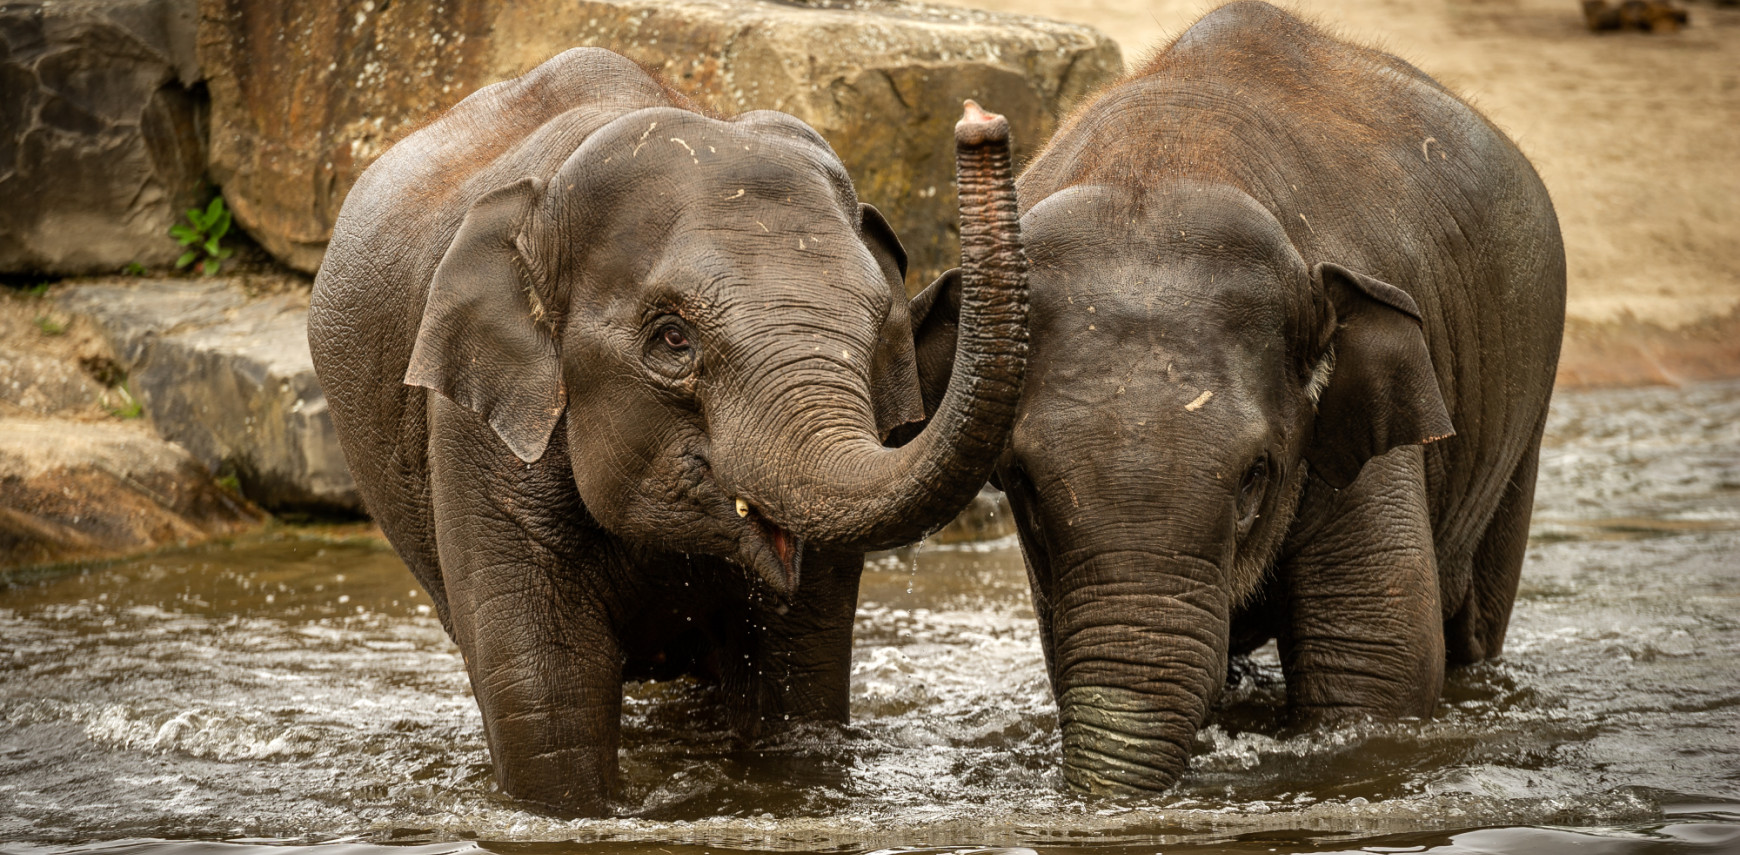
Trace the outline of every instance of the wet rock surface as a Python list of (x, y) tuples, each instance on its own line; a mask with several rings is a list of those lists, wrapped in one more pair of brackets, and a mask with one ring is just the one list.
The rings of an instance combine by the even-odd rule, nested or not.
[(1030, 156), (1076, 99), (1123, 70), (1118, 46), (1090, 28), (1038, 19), (906, 2), (779, 3), (766, 0), (719, 0), (486, 3), (469, 0), (357, 0), (336, 4), (282, 4), (242, 0), (201, 0), (200, 55), (212, 96), (211, 171), (241, 223), (275, 256), (301, 271), (315, 271), (346, 192), (369, 163), (398, 138), (483, 85), (520, 74), (570, 46), (600, 46), (631, 56), (727, 114), (766, 108), (790, 112), (814, 126), (841, 155), (863, 198), (886, 213), (913, 258), (908, 287), (924, 285), (957, 259), (951, 127), (968, 96), (1009, 117), (1015, 133), (1017, 159)]
[(247, 501), (214, 483), (206, 469), (184, 450), (155, 436), (146, 425), (136, 422), (95, 423), (18, 417), (0, 419), (0, 567), (27, 566), (203, 541), (209, 537), (241, 531), (259, 522), (263, 515)]
[(194, 54), (195, 0), (64, 0), (4, 4), (0, 9), (0, 196), (0, 270), (57, 273), (114, 272), (131, 263), (168, 265), (180, 249), (165, 237), (168, 227), (206, 194), (204, 106), (194, 89), (199, 76)]
[(262, 296), (249, 296), (234, 279), (91, 282), (66, 288), (57, 299), (65, 311), (89, 318), (106, 338), (129, 375), (131, 388), (161, 436), (182, 446), (211, 471), (236, 476), (245, 495), (264, 506), (279, 511), (361, 512), (361, 505), (328, 416), (325, 397), (316, 380), (306, 340), (307, 291), (296, 286)]

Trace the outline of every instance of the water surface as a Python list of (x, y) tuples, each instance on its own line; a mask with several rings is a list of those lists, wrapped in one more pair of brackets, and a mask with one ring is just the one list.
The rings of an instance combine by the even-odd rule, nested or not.
[(463, 666), (411, 576), (381, 542), (356, 531), (294, 529), (105, 565), (15, 574), (0, 592), (0, 841), (4, 855), (446, 855), (480, 849), (496, 853), (788, 851), (955, 853), (985, 847), (1142, 852), (1491, 852), (1714, 853), (1740, 849), (1740, 383), (1561, 394), (1548, 431), (1533, 535), (1504, 659), (1454, 672), (1434, 719), (1303, 731), (1285, 724), (1280, 670), (1272, 646), (1258, 652), (1199, 741), (1189, 774), (1172, 793), (1146, 800), (1085, 800), (1062, 788), (1059, 738), (1017, 546), (1010, 540), (882, 553), (867, 566), (858, 615), (851, 727), (813, 727), (744, 746), (706, 713), (707, 688), (687, 682), (630, 685), (624, 708), (624, 798), (617, 818), (564, 821), (530, 811), (497, 793)]

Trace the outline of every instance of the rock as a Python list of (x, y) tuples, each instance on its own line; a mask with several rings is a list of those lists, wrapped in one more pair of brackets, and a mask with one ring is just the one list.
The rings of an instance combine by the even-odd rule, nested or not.
[(130, 398), (121, 385), (126, 378), (104, 339), (87, 320), (65, 313), (51, 297), (0, 291), (0, 417), (51, 417), (84, 421), (106, 421), (127, 410)]
[(1011, 535), (1016, 531), (1011, 510), (1005, 494), (987, 484), (968, 506), (953, 520), (930, 537), (927, 541), (945, 544), (992, 540)]
[(204, 104), (191, 90), (199, 76), (194, 52), (196, 0), (43, 0), (0, 5), (0, 199), (0, 272), (113, 273), (131, 263), (167, 266), (181, 251), (167, 230), (206, 195)]
[(258, 523), (264, 516), (244, 499), (215, 484), (206, 469), (183, 450), (155, 436), (140, 422), (86, 423), (54, 419), (0, 418), (0, 567), (12, 567), (104, 556), (174, 544), (194, 542), (239, 531)]
[(1085, 26), (896, 0), (710, 0), (483, 3), (478, 0), (352, 0), (331, 4), (283, 4), (261, 0), (201, 0), (200, 55), (212, 96), (211, 171), (242, 224), (273, 254), (301, 271), (315, 271), (343, 197), (363, 169), (395, 139), (483, 85), (513, 76), (572, 46), (606, 46), (647, 65), (726, 113), (766, 108), (790, 112), (817, 128), (843, 158), (865, 200), (883, 209), (913, 259), (908, 287), (922, 286), (958, 259), (951, 133), (964, 97), (1010, 117), (1018, 159), (1030, 156), (1076, 99), (1123, 70), (1116, 43)]
[(86, 410), (102, 393), (103, 389), (74, 365), (42, 355), (22, 352), (0, 344), (0, 415), (10, 414), (14, 410), (26, 415), (49, 416)]
[(1604, 0), (1583, 0), (1583, 12), (1587, 29), (1598, 32), (1612, 30), (1635, 29), (1650, 32), (1676, 32), (1688, 22), (1688, 13), (1670, 0), (1620, 0), (1612, 4)]
[(107, 337), (119, 361), (129, 371), (131, 388), (160, 435), (183, 446), (212, 472), (234, 472), (246, 496), (271, 510), (358, 513), (363, 509), (332, 427), (325, 398), (316, 380), (306, 339), (308, 292), (301, 288), (252, 299), (229, 279), (197, 280), (149, 280), (128, 284), (98, 282), (68, 287), (58, 298), (65, 310), (88, 317)]

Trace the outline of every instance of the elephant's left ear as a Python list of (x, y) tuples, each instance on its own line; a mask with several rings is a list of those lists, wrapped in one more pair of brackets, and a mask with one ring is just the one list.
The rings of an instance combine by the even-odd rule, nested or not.
[(1455, 435), (1437, 380), (1423, 333), (1420, 311), (1411, 296), (1397, 287), (1332, 263), (1320, 263), (1311, 270), (1314, 281), (1335, 309), (1335, 328), (1329, 339), (1333, 352), (1333, 372), (1317, 403), (1318, 410), (1313, 437), (1304, 452), (1312, 470), (1338, 490), (1352, 483), (1367, 460), (1402, 445), (1424, 444)]
[(891, 308), (879, 332), (879, 338), (873, 358), (871, 385), (879, 436), (886, 440), (892, 430), (902, 425), (923, 420), (925, 415), (914, 354), (913, 332), (904, 282), (908, 261), (905, 251), (890, 225), (876, 208), (868, 204), (861, 204), (860, 236), (877, 262), (890, 291)]
[(529, 177), (489, 192), (472, 204), (431, 279), (424, 312), (404, 382), (435, 391), (484, 418), (517, 457), (528, 464), (541, 458), (566, 401), (557, 348), (537, 294), (536, 265), (529, 264), (519, 243), (541, 194), (542, 182)]

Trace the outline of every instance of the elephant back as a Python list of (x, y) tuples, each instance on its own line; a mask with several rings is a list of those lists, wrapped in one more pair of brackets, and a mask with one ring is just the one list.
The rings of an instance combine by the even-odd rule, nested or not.
[(321, 278), (374, 280), (351, 272), (352, 267), (386, 261), (394, 269), (378, 271), (407, 285), (426, 284), (469, 206), (486, 193), (524, 177), (549, 178), (586, 137), (618, 116), (646, 107), (671, 106), (695, 110), (694, 104), (628, 59), (599, 47), (567, 50), (524, 75), (480, 89), (437, 118), (401, 139), (365, 171), (349, 194), (337, 220)]

